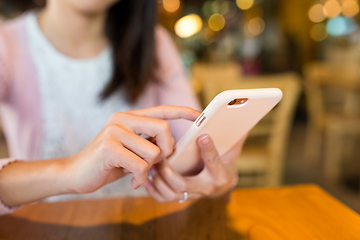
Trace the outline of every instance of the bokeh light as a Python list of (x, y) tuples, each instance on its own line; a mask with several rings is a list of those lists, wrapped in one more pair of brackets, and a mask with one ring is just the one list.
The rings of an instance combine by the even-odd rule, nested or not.
[(310, 30), (310, 35), (311, 39), (317, 42), (323, 41), (328, 36), (328, 32), (327, 32), (325, 24), (321, 23), (317, 23), (319, 24), (315, 24)]
[(329, 34), (333, 36), (339, 36), (349, 34), (356, 30), (357, 26), (353, 19), (340, 16), (338, 16), (338, 17), (330, 19), (327, 23), (326, 26), (326, 28)]
[(340, 3), (336, 0), (329, 0), (324, 4), (324, 8), (323, 12), (325, 16), (329, 18), (333, 18), (337, 16), (341, 13), (341, 7)]
[(263, 19), (259, 17), (255, 17), (245, 23), (244, 30), (245, 34), (249, 35), (250, 36), (255, 36), (260, 34), (264, 31), (265, 27), (265, 23)]
[(211, 5), (212, 11), (214, 13), (218, 13), (220, 8), (221, 3), (218, 1), (213, 1)]
[(254, 3), (254, 0), (236, 0), (236, 3), (239, 8), (244, 10), (248, 9), (252, 7)]
[(324, 21), (326, 17), (324, 13), (324, 8), (322, 4), (315, 4), (310, 10), (308, 15), (310, 20), (315, 23), (318, 23)]
[(352, 17), (358, 14), (359, 12), (359, 5), (357, 1), (355, 0), (345, 0), (342, 4), (342, 14), (347, 17)]
[(202, 36), (201, 40), (203, 44), (208, 45), (218, 40), (220, 34), (219, 32), (215, 32), (210, 29), (211, 28), (206, 27), (202, 32)]
[(342, 17), (335, 17), (337, 18), (330, 19), (327, 23), (326, 27), (329, 34), (333, 36), (337, 36), (344, 35), (346, 32), (346, 22), (344, 18)]
[(208, 21), (208, 25), (211, 30), (215, 31), (219, 31), (223, 29), (225, 25), (225, 18), (220, 14), (216, 13), (212, 15), (211, 15)]
[(196, 14), (190, 14), (181, 18), (175, 23), (175, 27), (174, 27), (176, 35), (182, 38), (187, 38), (197, 33), (201, 30), (202, 26), (202, 19)]
[(202, 6), (201, 10), (203, 15), (205, 18), (209, 18), (214, 12), (212, 10), (212, 2), (210, 1), (205, 1)]
[(231, 17), (235, 16), (236, 12), (236, 6), (233, 2), (229, 1), (225, 1), (221, 4), (220, 9), (220, 14), (221, 14), (227, 18), (233, 18)]
[(171, 12), (176, 12), (180, 7), (180, 0), (163, 0), (163, 6), (166, 11)]

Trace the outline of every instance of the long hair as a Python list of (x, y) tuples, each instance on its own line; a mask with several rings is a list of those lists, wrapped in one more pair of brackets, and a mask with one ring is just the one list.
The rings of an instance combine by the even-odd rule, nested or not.
[[(155, 48), (155, 30), (157, 11), (156, 13), (157, 5), (156, 0), (121, 0), (112, 6), (108, 11), (105, 28), (106, 34), (111, 44), (113, 51), (113, 72), (112, 77), (107, 85), (100, 93), (101, 99), (106, 99), (118, 89), (124, 87), (127, 95), (126, 97), (129, 102), (134, 103), (139, 97), (146, 87), (151, 82), (158, 82), (156, 76), (156, 72), (158, 65)], [(23, 11), (34, 6), (34, 1), (38, 5), (45, 6), (45, 0), (12, 0), (6, 2), (13, 7), (18, 7), (15, 9)]]
[(106, 33), (113, 47), (114, 66), (114, 70), (112, 78), (101, 94), (102, 98), (105, 98), (112, 94), (117, 88), (124, 86), (128, 91), (128, 99), (131, 103), (136, 101), (145, 88), (149, 81), (156, 81), (156, 75), (157, 61), (155, 49), (155, 39), (156, 9), (156, 0), (121, 0), (109, 9), (106, 24)]

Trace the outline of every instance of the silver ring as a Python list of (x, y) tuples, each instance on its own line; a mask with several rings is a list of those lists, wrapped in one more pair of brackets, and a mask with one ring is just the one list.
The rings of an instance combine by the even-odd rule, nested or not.
[(183, 199), (179, 200), (179, 203), (184, 203), (188, 198), (188, 192), (184, 192), (183, 195)]

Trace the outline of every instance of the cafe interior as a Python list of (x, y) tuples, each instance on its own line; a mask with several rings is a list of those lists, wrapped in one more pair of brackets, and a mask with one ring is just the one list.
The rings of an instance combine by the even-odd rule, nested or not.
[(355, 0), (274, 0), (200, 1), (188, 1), (164, 0), (160, 9), (160, 21), (173, 35), (189, 74), (189, 79), (203, 106), (207, 105), (216, 94), (226, 89), (247, 88), (278, 87), (283, 91), (284, 96), (280, 104), (255, 126), (250, 133), (237, 163), (240, 179), (237, 187), (263, 187), (305, 183), (315, 183), (324, 188), (356, 211), (360, 212), (360, 166), (359, 162), (360, 112), (360, 55), (359, 2)]
[[(278, 88), (283, 91), (282, 101), (250, 131), (243, 149), (236, 162), (239, 179), (234, 191), (250, 191), (254, 189), (270, 189), (290, 186), (317, 185), (355, 212), (360, 213), (360, 27), (359, 0), (184, 0), (157, 0), (159, 23), (167, 29), (176, 45), (186, 70), (189, 82), (204, 109), (219, 92), (231, 89)], [(18, 9), (14, 11), (11, 5), (0, 1), (2, 22), (21, 13)], [(8, 156), (5, 137), (0, 136), (0, 159)]]
[(360, 170), (358, 149), (360, 137), (360, 57), (359, 2), (355, 0), (282, 0), (192, 1), (164, 0), (159, 8), (160, 15), (159, 20), (173, 35), (187, 70), (193, 88), (204, 107), (220, 92), (229, 89), (278, 87), (283, 91), (284, 96), (278, 106), (274, 109), (252, 129), (237, 162), (239, 174), (238, 188), (279, 186), (290, 184), (314, 183), (324, 188), (356, 211), (360, 213)]

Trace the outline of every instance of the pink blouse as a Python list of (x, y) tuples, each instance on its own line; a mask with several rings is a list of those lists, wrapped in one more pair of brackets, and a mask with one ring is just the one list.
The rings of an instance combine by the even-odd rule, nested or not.
[[(39, 150), (41, 146), (43, 133), (43, 127), (42, 104), (40, 96), (37, 75), (30, 53), (25, 31), (24, 16), (21, 16), (0, 26), (0, 113), (2, 128), (6, 138), (11, 158), (21, 160), (35, 160), (39, 159)], [(200, 109), (199, 104), (187, 81), (187, 77), (175, 46), (170, 36), (163, 27), (156, 27), (156, 46), (159, 62), (159, 78), (162, 84), (150, 84), (146, 89), (138, 101), (138, 105), (143, 108), (161, 105), (170, 105), (187, 106), (196, 109)], [(191, 123), (184, 120), (174, 120), (170, 122), (174, 138), (177, 140), (185, 133)], [(0, 170), (10, 161), (7, 159), (0, 159)], [(4, 214), (11, 211), (0, 204), (0, 214)]]

